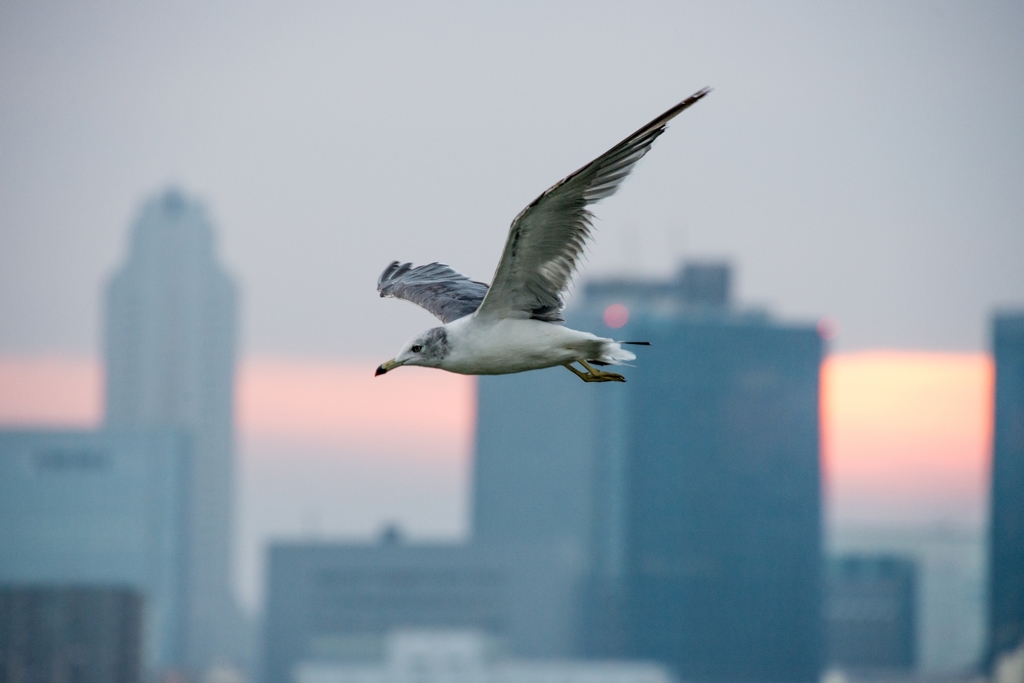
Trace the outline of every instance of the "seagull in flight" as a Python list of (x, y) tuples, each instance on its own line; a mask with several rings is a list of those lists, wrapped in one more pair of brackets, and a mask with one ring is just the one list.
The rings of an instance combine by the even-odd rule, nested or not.
[(585, 244), (591, 235), (593, 215), (588, 206), (615, 193), (628, 174), (664, 131), (669, 121), (711, 92), (705, 87), (664, 113), (591, 162), (546, 190), (514, 219), (490, 286), (470, 279), (446, 265), (436, 262), (416, 267), (394, 261), (380, 275), (376, 288), (381, 296), (407, 300), (426, 309), (444, 323), (412, 338), (393, 359), (382, 363), (374, 373), (379, 376), (403, 365), (431, 367), (465, 375), (490, 375), (514, 373), (557, 366), (566, 367), (586, 382), (626, 381), (623, 376), (593, 366), (620, 365), (636, 358), (621, 345), (647, 343), (618, 341), (562, 326), (563, 295), (575, 272)]

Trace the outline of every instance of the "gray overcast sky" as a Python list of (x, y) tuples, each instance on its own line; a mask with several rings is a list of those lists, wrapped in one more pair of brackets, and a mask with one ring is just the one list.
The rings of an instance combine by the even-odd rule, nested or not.
[(987, 318), (993, 306), (1024, 304), (1024, 4), (1007, 2), (707, 3), (279, 3), (7, 2), (0, 4), (0, 353), (98, 352), (101, 285), (125, 251), (128, 228), (142, 200), (172, 182), (205, 201), (218, 231), (220, 254), (244, 290), (243, 348), (253, 354), (385, 357), (433, 319), (408, 304), (377, 299), (374, 280), (390, 259), (442, 260), (478, 279), (490, 279), (511, 218), (541, 191), (683, 97), (707, 84), (716, 92), (675, 120), (618, 195), (598, 206), (599, 232), (585, 273), (668, 274), (682, 257), (729, 257), (737, 267), (740, 300), (769, 307), (787, 319), (835, 315), (842, 329), (837, 348), (896, 347), (968, 350), (986, 348)]

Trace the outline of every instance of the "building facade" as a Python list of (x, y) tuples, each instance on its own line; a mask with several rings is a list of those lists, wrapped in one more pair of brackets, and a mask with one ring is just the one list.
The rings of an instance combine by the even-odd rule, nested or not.
[(649, 340), (653, 345), (632, 374), (633, 386), (626, 385), (623, 452), (610, 457), (624, 462), (625, 481), (620, 482), (624, 503), (619, 565), (626, 655), (669, 663), (682, 680), (816, 682), (820, 666), (820, 595), (821, 555), (818, 410), (818, 375), (823, 346), (813, 327), (787, 327), (756, 319), (694, 315), (668, 319), (638, 317), (628, 336)]
[(61, 681), (80, 683), (139, 683), (143, 681), (142, 650), (144, 597), (138, 592), (122, 586), (34, 586), (0, 587), (0, 680), (4, 683), (46, 683)]
[(580, 655), (579, 622), (579, 591), (587, 577), (592, 529), (594, 458), (597, 434), (592, 428), (595, 395), (579, 391), (580, 380), (562, 368), (477, 379), (478, 414), (473, 475), (472, 533), (471, 544), (479, 550), (511, 556), (505, 569), (515, 574), (508, 588), (516, 614), (509, 625), (509, 648), (516, 656), (530, 658), (566, 658)]
[[(183, 655), (184, 622), (181, 607), (184, 601), (186, 467), (189, 459), (187, 438), (177, 431), (135, 432), (24, 431), (0, 431), (0, 584), (12, 590), (21, 588), (52, 589), (65, 586), (94, 586), (123, 587), (141, 596), (145, 631), (143, 663), (149, 673), (175, 667)], [(47, 606), (45, 596), (25, 604)], [(57, 606), (65, 604), (57, 593)]]
[(106, 291), (105, 349), (106, 373), (106, 423), (110, 430), (176, 428), (189, 434), (192, 445), (188, 474), (186, 528), (184, 665), (197, 670), (230, 659), (238, 631), (236, 608), (230, 588), (231, 517), (233, 494), (233, 402), (237, 317), (236, 288), (214, 256), (213, 232), (201, 206), (173, 190), (146, 203), (133, 227), (128, 258), (112, 277)]
[(980, 529), (951, 529), (947, 526), (916, 528), (888, 528), (836, 525), (826, 532), (827, 556), (899, 557), (912, 561), (915, 568), (915, 602), (914, 629), (916, 633), (914, 676), (943, 676), (950, 672), (974, 670), (983, 659), (986, 646), (987, 541)]
[(989, 551), (989, 657), (992, 661), (1002, 653), (1014, 650), (1024, 642), (1024, 313), (996, 315), (993, 327), (993, 349), (995, 361), (995, 398)]
[(461, 545), (406, 545), (389, 540), (379, 544), (277, 543), (270, 547), (264, 642), (264, 680), (268, 683), (292, 683), (300, 664), (327, 666), (378, 666), (384, 661), (389, 633), (404, 629), (478, 630), (501, 638), (507, 632), (507, 611), (503, 596), (504, 576), (500, 561)]
[(830, 668), (859, 672), (883, 672), (908, 674), (916, 665), (917, 568), (911, 559), (892, 556), (847, 555), (830, 558), (826, 565), (824, 607), (826, 664)]

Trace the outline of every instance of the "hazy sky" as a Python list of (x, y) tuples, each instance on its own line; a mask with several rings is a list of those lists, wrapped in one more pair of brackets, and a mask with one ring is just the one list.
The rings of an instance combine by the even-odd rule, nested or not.
[(8, 1), (0, 4), (0, 353), (98, 353), (101, 285), (125, 252), (128, 228), (142, 200), (173, 182), (205, 201), (218, 231), (220, 254), (243, 288), (243, 351), (271, 355), (387, 358), (432, 318), (407, 304), (377, 299), (374, 280), (389, 260), (444, 261), (478, 279), (490, 279), (511, 218), (540, 192), (688, 94), (709, 84), (716, 92), (675, 120), (618, 195), (599, 206), (599, 232), (585, 273), (668, 274), (683, 257), (726, 257), (736, 264), (739, 299), (799, 320), (831, 315), (840, 320), (839, 348), (898, 347), (968, 350), (986, 348), (987, 318), (993, 306), (1024, 305), (1024, 4), (999, 2), (699, 3), (384, 4), (380, 3), (73, 3)]

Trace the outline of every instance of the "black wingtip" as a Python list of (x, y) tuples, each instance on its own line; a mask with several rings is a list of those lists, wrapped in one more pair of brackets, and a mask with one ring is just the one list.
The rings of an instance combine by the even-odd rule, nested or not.
[(647, 341), (623, 341), (619, 344), (628, 345), (651, 346), (651, 343)]
[(670, 111), (670, 118), (672, 118), (697, 102), (712, 92), (713, 89), (709, 86), (706, 86), (685, 99)]
[(712, 92), (713, 88), (709, 86), (705, 86), (690, 96), (684, 101), (691, 103), (695, 102), (701, 99)]

